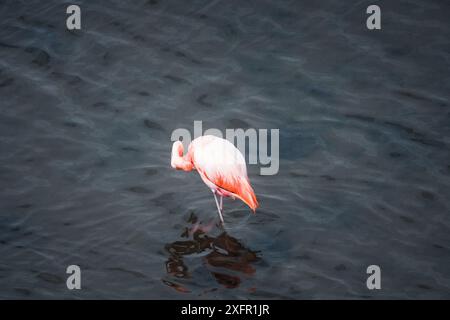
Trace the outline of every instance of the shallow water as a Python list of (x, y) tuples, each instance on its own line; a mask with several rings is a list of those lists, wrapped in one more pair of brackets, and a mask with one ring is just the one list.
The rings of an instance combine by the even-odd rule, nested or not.
[[(125, 2), (117, 1), (81, 1), (82, 31), (69, 32), (65, 28), (65, 4), (58, 1), (2, 1), (0, 7), (0, 298), (195, 298), (295, 298), (450, 298), (450, 112), (449, 99), (450, 61), (450, 5), (443, 1), (382, 1), (382, 31), (367, 31), (365, 9), (372, 2), (362, 1), (344, 5), (341, 1), (169, 1), (157, 0)], [(258, 165), (249, 166), (249, 175), (261, 205), (255, 216), (239, 201), (225, 200), (225, 232), (212, 224), (217, 217), (213, 198), (196, 173), (178, 172), (170, 168), (171, 131), (181, 127), (193, 130), (193, 120), (202, 120), (204, 128), (280, 128), (280, 172), (273, 176), (260, 176)], [(67, 291), (65, 270), (72, 263), (82, 267), (82, 290)], [(369, 291), (366, 286), (366, 268), (373, 263), (382, 269), (382, 290)]]

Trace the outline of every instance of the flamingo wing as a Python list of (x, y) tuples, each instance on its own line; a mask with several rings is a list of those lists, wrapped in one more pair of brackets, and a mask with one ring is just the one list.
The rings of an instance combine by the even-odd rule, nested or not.
[(189, 150), (194, 165), (203, 180), (211, 189), (216, 190), (225, 196), (231, 196), (239, 198), (249, 206), (254, 212), (258, 205), (256, 197), (248, 179), (245, 160), (242, 154), (233, 144), (226, 140), (213, 136), (203, 136), (192, 141)]

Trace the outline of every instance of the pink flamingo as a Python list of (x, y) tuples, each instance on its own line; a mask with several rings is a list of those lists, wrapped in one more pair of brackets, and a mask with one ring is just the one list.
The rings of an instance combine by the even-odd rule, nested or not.
[[(171, 165), (174, 169), (188, 171), (197, 170), (204, 183), (210, 188), (213, 193), (221, 222), (224, 222), (222, 214), (223, 205), (223, 197), (238, 198), (248, 205), (254, 212), (259, 205), (253, 190), (248, 179), (245, 160), (241, 152), (231, 143), (227, 140), (209, 135), (195, 138), (189, 145), (188, 152), (184, 155), (184, 151), (183, 144), (179, 141), (174, 142), (172, 148)], [(219, 202), (216, 195), (221, 197)]]

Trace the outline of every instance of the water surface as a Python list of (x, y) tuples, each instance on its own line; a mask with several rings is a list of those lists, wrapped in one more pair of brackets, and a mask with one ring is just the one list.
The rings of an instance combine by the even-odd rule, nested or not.
[[(82, 30), (69, 32), (65, 29), (66, 3), (59, 1), (6, 1), (0, 5), (0, 298), (32, 298), (205, 299), (441, 298), (450, 298), (450, 108), (449, 103), (450, 63), (450, 5), (443, 1), (378, 1), (382, 9), (382, 31), (368, 31), (365, 26), (367, 1), (247, 1), (78, 1), (82, 10)], [(213, 198), (196, 173), (180, 172), (170, 169), (171, 132), (178, 127), (193, 130), (194, 120), (202, 120), (204, 128), (280, 128), (280, 170), (276, 176), (259, 176), (259, 165), (249, 166), (249, 175), (261, 205), (255, 216), (242, 203), (225, 200), (225, 231), (213, 225), (217, 216)], [(69, 291), (66, 287), (66, 266), (77, 263), (82, 269), (82, 291)], [(382, 290), (372, 291), (366, 289), (366, 267), (374, 263), (382, 268)]]

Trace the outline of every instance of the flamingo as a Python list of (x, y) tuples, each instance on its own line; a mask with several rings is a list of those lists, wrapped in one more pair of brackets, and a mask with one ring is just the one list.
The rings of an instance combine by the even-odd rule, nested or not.
[(184, 149), (183, 144), (179, 141), (175, 141), (172, 146), (171, 165), (174, 169), (188, 171), (197, 170), (202, 180), (210, 189), (213, 193), (219, 216), (221, 222), (224, 223), (222, 212), (223, 210), (223, 197), (238, 198), (250, 207), (254, 214), (259, 205), (254, 192), (247, 175), (246, 164), (245, 160), (242, 154), (232, 143), (225, 139), (210, 135), (205, 135), (194, 139), (189, 145), (187, 153), (184, 155)]

